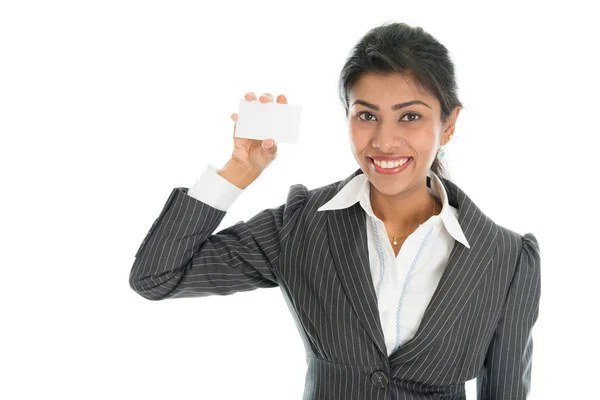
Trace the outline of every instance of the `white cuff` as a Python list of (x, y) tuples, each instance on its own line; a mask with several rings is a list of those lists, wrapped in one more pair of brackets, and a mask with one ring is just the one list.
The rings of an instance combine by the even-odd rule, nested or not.
[(218, 169), (212, 165), (208, 165), (200, 177), (192, 187), (190, 187), (187, 194), (213, 207), (226, 212), (228, 209), (243, 191), (243, 190), (217, 174)]

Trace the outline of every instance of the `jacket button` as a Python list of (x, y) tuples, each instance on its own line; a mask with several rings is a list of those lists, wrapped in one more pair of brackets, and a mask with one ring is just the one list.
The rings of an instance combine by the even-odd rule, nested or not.
[(371, 378), (372, 381), (375, 386), (381, 388), (385, 388), (387, 385), (389, 381), (388, 377), (386, 373), (382, 371), (376, 371), (372, 373)]

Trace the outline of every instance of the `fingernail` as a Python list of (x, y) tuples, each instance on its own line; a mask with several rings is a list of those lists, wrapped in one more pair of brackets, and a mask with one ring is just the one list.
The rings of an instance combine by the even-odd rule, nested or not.
[(265, 143), (264, 147), (267, 149), (269, 149), (273, 147), (274, 143), (273, 139), (272, 141), (271, 139), (270, 143)]

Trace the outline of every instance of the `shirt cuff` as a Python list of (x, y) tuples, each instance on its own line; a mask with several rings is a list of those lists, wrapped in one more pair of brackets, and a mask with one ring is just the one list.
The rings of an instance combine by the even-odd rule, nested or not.
[(217, 174), (218, 168), (208, 164), (205, 170), (193, 186), (188, 190), (187, 194), (192, 197), (222, 211), (227, 211), (233, 203), (243, 191), (243, 190)]

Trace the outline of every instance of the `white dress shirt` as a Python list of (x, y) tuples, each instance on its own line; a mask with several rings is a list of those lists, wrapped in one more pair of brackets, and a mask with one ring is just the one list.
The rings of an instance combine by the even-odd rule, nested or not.
[[(432, 216), (407, 237), (396, 257), (383, 223), (372, 211), (370, 200), (370, 184), (366, 175), (360, 174), (353, 178), (339, 193), (317, 210), (322, 211), (347, 208), (358, 202), (366, 213), (367, 221), (366, 227), (367, 233), (370, 269), (377, 298), (379, 313), (388, 355), (413, 337), (419, 326), (427, 307), (443, 273), (455, 240), (470, 248), (465, 236), (457, 220), (458, 210), (448, 204), (445, 188), (437, 175), (429, 170), (432, 188), (428, 188), (429, 193), (441, 200), (442, 210), (439, 215)], [(215, 166), (208, 165), (202, 175), (188, 191), (188, 195), (225, 212), (243, 191), (219, 175)], [(379, 241), (375, 232), (375, 226), (378, 231)]]

